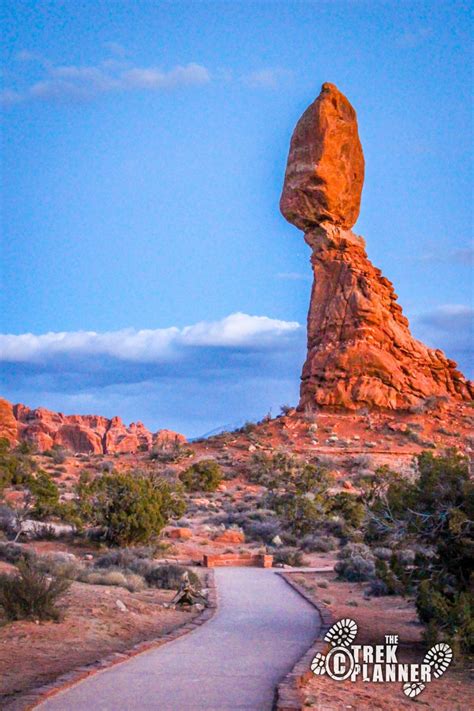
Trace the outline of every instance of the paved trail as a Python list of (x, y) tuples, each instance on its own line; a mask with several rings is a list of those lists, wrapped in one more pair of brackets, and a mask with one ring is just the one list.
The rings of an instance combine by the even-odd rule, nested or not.
[(308, 648), (318, 633), (318, 618), (314, 609), (272, 570), (252, 568), (221, 568), (215, 570), (219, 606), (216, 614), (210, 621), (183, 637), (95, 675), (46, 701), (36, 708), (42, 711), (210, 711), (235, 711), (240, 710), (269, 711), (272, 707), (276, 685)]

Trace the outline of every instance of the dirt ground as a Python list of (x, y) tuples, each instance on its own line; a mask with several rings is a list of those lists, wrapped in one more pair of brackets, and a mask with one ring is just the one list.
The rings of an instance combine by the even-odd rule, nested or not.
[[(0, 626), (0, 708), (5, 708), (17, 695), (47, 683), (74, 669), (101, 659), (114, 652), (124, 651), (139, 642), (159, 637), (191, 620), (197, 613), (180, 610), (167, 609), (162, 606), (176, 595), (174, 591), (151, 589), (133, 593), (123, 588), (84, 584), (75, 582), (63, 599), (60, 605), (65, 611), (64, 619), (58, 623), (50, 622), (38, 623), (27, 621), (20, 621)], [(122, 601), (128, 611), (120, 610), (116, 600)]]
[[(398, 660), (409, 663), (421, 663), (426, 650), (421, 638), (423, 627), (419, 624), (413, 602), (395, 595), (368, 599), (363, 596), (366, 584), (337, 582), (334, 573), (298, 573), (291, 577), (308, 590), (319, 600), (327, 604), (335, 620), (348, 617), (356, 621), (359, 629), (355, 643), (372, 644), (382, 644), (386, 634), (398, 634), (400, 640)], [(416, 699), (410, 699), (403, 694), (401, 683), (370, 683), (332, 680), (326, 675), (313, 678), (305, 689), (305, 708), (321, 711), (343, 711), (350, 709), (361, 711), (398, 711), (420, 707), (437, 711), (464, 711), (474, 708), (474, 685), (465, 666), (454, 665), (439, 679), (434, 679)]]

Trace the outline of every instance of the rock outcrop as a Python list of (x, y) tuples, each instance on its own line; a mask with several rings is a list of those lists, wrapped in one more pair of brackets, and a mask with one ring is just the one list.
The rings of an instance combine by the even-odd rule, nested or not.
[(333, 408), (356, 409), (365, 406), (392, 409), (407, 409), (419, 406), (429, 398), (452, 397), (463, 401), (474, 398), (474, 386), (458, 371), (455, 363), (438, 350), (431, 349), (413, 338), (391, 283), (368, 259), (363, 239), (350, 231), (359, 213), (364, 171), (364, 161), (358, 133), (356, 114), (349, 102), (333, 84), (324, 84), (320, 95), (299, 120), (292, 138), (281, 202), (281, 210), (286, 219), (305, 231), (305, 240), (311, 248), (314, 280), (308, 317), (308, 352), (302, 375), (300, 408), (326, 406)]
[(155, 433), (150, 432), (141, 422), (133, 423), (127, 427), (118, 416), (111, 419), (92, 415), (66, 415), (48, 410), (44, 408), (31, 409), (21, 404), (13, 405), (6, 400), (0, 398), (0, 437), (5, 437), (14, 444), (23, 441), (32, 442), (40, 452), (55, 446), (61, 446), (75, 453), (108, 454), (117, 453), (131, 453), (139, 451), (149, 451), (155, 446), (187, 442), (183, 435), (167, 430), (160, 430)]
[(4, 438), (12, 443), (16, 443), (18, 440), (18, 428), (16, 419), (13, 411), (13, 407), (11, 403), (4, 399), (0, 399), (0, 438)]

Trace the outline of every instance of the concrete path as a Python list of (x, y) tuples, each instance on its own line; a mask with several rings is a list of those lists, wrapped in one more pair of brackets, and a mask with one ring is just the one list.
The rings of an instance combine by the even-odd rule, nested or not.
[(187, 635), (93, 676), (39, 705), (41, 711), (232, 711), (238, 710), (269, 711), (272, 707), (276, 685), (309, 647), (318, 633), (319, 623), (316, 611), (274, 571), (254, 568), (217, 568), (215, 572), (218, 595), (218, 610), (211, 620)]

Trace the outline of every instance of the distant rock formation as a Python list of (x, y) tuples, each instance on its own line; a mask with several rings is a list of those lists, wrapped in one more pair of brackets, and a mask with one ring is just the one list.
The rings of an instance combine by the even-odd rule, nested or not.
[(23, 441), (28, 441), (35, 445), (40, 452), (59, 445), (75, 453), (111, 454), (116, 453), (133, 453), (139, 451), (149, 451), (155, 446), (159, 446), (163, 444), (182, 443), (186, 442), (186, 438), (182, 435), (169, 430), (160, 430), (153, 434), (140, 422), (132, 423), (127, 428), (119, 417), (109, 419), (100, 416), (86, 415), (66, 415), (48, 410), (44, 408), (31, 409), (21, 404), (13, 405), (6, 400), (0, 398), (0, 437), (5, 437), (14, 444)]
[(466, 380), (458, 370), (455, 362), (446, 358), (442, 351), (431, 349), (413, 338), (391, 283), (367, 258), (364, 240), (350, 230), (358, 217), (364, 176), (364, 160), (358, 133), (356, 113), (348, 101), (333, 84), (325, 83), (319, 96), (299, 120), (292, 137), (280, 207), (285, 218), (305, 232), (305, 240), (311, 248), (314, 280), (308, 317), (308, 351), (302, 374), (300, 407), (329, 406), (333, 408), (356, 409), (364, 406), (392, 409), (407, 409), (419, 405), (428, 398), (449, 396), (461, 400), (474, 398), (474, 384)]

